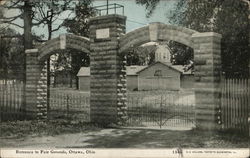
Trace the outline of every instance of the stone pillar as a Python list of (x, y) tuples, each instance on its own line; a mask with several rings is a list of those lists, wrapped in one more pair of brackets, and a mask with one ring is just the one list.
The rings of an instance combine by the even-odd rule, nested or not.
[(118, 55), (119, 39), (120, 36), (125, 33), (125, 29), (126, 17), (119, 15), (107, 15), (105, 16), (101, 16), (90, 19), (90, 51), (91, 49), (90, 58), (90, 75), (91, 73), (90, 92), (91, 95), (90, 100), (90, 114), (91, 121), (100, 125), (106, 126), (112, 124), (122, 124), (126, 121), (126, 74), (122, 58)]
[(46, 83), (45, 85), (47, 79), (45, 75), (45, 78), (44, 76), (46, 69), (45, 65), (39, 62), (37, 58), (38, 54), (38, 49), (28, 49), (30, 50), (26, 50), (26, 92), (25, 97), (26, 101), (25, 110), (27, 118), (28, 119), (43, 119), (47, 117), (47, 111), (46, 107), (47, 105), (46, 98), (47, 100), (46, 88), (47, 90)]
[(210, 32), (205, 33), (196, 33), (192, 35), (194, 43), (194, 50), (195, 72), (195, 86), (196, 108), (196, 123), (198, 129), (209, 130), (215, 130), (220, 127), (217, 122), (217, 113), (220, 107), (220, 100), (221, 94), (220, 83), (221, 61), (221, 35), (216, 33)]

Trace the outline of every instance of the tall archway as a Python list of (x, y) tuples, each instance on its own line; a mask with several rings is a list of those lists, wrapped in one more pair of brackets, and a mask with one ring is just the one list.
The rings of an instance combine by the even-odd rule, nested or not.
[(26, 109), (33, 118), (46, 118), (46, 67), (44, 61), (54, 50), (58, 49), (73, 48), (90, 53), (91, 62), (90, 67), (91, 80), (90, 87), (91, 94), (90, 103), (90, 107), (91, 121), (104, 125), (114, 123), (122, 124), (126, 119), (126, 102), (127, 98), (126, 91), (126, 74), (124, 62), (122, 60), (121, 55), (133, 46), (135, 47), (147, 42), (156, 41), (172, 40), (188, 46), (194, 49), (195, 73), (196, 116), (196, 125), (201, 128), (206, 129), (214, 129), (218, 127), (216, 121), (216, 114), (220, 104), (220, 87), (219, 89), (221, 64), (220, 55), (220, 45), (221, 35), (213, 32), (200, 33), (196, 31), (185, 28), (158, 23), (154, 23), (125, 34), (126, 24), (126, 17), (114, 14), (97, 17), (90, 19), (90, 40), (82, 37), (71, 35), (64, 35), (50, 41), (37, 49), (29, 50), (26, 51), (27, 57), (27, 72), (26, 95)]
[(48, 41), (40, 46), (36, 49), (26, 50), (26, 107), (27, 117), (34, 119), (43, 119), (47, 117), (47, 70), (46, 59), (50, 57), (56, 50), (65, 49), (74, 49), (86, 53), (90, 53), (90, 49), (89, 45), (90, 43), (88, 38), (86, 38), (70, 34), (65, 34), (53, 39)]
[(220, 46), (221, 35), (213, 32), (208, 32), (202, 33), (189, 29), (181, 27), (168, 25), (161, 23), (152, 23), (147, 26), (137, 29), (128, 33), (124, 35), (120, 38), (119, 51), (120, 54), (125, 54), (128, 49), (132, 47), (136, 47), (149, 42), (169, 41), (170, 40), (181, 43), (194, 49), (194, 53), (195, 71), (195, 80), (196, 112), (196, 124), (198, 128), (207, 129), (214, 129), (219, 127), (217, 123), (217, 113), (220, 106), (220, 73), (221, 65)]

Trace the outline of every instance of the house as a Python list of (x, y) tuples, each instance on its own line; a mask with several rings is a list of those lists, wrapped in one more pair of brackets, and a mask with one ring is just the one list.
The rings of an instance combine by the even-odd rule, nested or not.
[[(140, 66), (136, 65), (130, 66), (126, 66), (127, 80), (127, 89), (131, 91), (136, 90), (157, 90), (161, 89), (168, 90), (179, 90), (182, 88), (192, 88), (194, 80), (193, 74), (189, 71), (185, 72), (184, 70), (184, 66), (180, 65), (172, 65), (170, 61), (170, 50), (167, 46), (163, 45), (158, 45), (155, 54), (155, 63), (147, 66)], [(77, 75), (79, 78), (79, 90), (89, 91), (90, 87), (90, 67), (82, 67)]]

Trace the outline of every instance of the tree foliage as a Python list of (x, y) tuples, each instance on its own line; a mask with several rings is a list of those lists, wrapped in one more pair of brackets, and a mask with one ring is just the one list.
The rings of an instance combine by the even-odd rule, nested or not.
[[(25, 21), (30, 21), (30, 27), (34, 28), (35, 27), (47, 27), (48, 33), (46, 36), (50, 39), (51, 39), (52, 33), (58, 31), (61, 27), (62, 25), (57, 22), (62, 21), (66, 19), (73, 13), (75, 6), (76, 5), (78, 1), (72, 0), (48, 0), (44, 1), (36, 0), (10, 0), (5, 3), (4, 7), (6, 10), (15, 12), (15, 15), (8, 16), (8, 15), (2, 18), (2, 22), (23, 29), (26, 27), (18, 22), (18, 20), (23, 20), (25, 25)], [(25, 19), (25, 11), (31, 11), (27, 13), (30, 14), (28, 18), (29, 19)], [(38, 34), (45, 36), (44, 32), (41, 33), (43, 34)], [(61, 16), (63, 15), (69, 15), (67, 16)], [(56, 23), (58, 24), (53, 24)]]
[[(89, 37), (89, 19), (95, 15), (96, 14), (93, 8), (92, 7), (92, 1), (90, 0), (83, 0), (78, 4), (76, 6), (74, 12), (75, 16), (72, 18), (70, 18), (66, 19), (62, 25), (63, 26), (67, 29), (68, 32), (75, 34), (80, 36)], [(82, 66), (87, 67), (89, 66), (90, 62), (90, 58), (88, 53), (84, 52), (79, 52), (76, 50), (71, 50), (70, 51), (75, 53), (71, 53), (71, 72), (73, 76), (76, 76), (78, 72)], [(76, 87), (78, 87), (78, 82), (76, 82)]]
[[(200, 32), (207, 32), (211, 31), (216, 32), (222, 34), (222, 49), (221, 47), (222, 55), (222, 69), (226, 74), (230, 75), (234, 75), (236, 74), (240, 76), (248, 75), (249, 53), (249, 12), (249, 2), (242, 0), (211, 0), (207, 1), (201, 0), (195, 0), (190, 1), (184, 0), (179, 0), (176, 6), (175, 10), (172, 14), (169, 21), (173, 24), (190, 28)], [(150, 4), (147, 0), (137, 0), (139, 4), (145, 5), (146, 9), (148, 9), (148, 14), (151, 15), (153, 11), (158, 4), (160, 0), (152, 0)], [(150, 7), (147, 5), (154, 5)]]
[(153, 63), (155, 58), (156, 45), (150, 45), (146, 46), (140, 46), (135, 48), (131, 48), (126, 55), (127, 65), (127, 66), (134, 65), (149, 65)]
[(194, 54), (193, 53), (193, 49), (189, 47), (188, 47), (185, 45), (184, 44), (173, 41), (169, 41), (168, 45), (171, 50), (171, 63), (175, 65), (187, 65), (191, 62), (189, 61), (193, 61)]
[(94, 9), (91, 7), (92, 1), (90, 0), (86, 0), (82, 1), (77, 5), (76, 5), (74, 13), (75, 13), (75, 16), (72, 18), (64, 20), (63, 26), (66, 27), (68, 32), (73, 33), (77, 35), (82, 35), (80, 36), (88, 37), (89, 35), (89, 18), (93, 17), (96, 13)]
[(161, 0), (136, 0), (136, 3), (142, 5), (144, 5), (148, 11), (146, 15), (148, 17), (150, 17), (153, 13), (157, 5), (160, 1)]
[(6, 79), (15, 79), (22, 80), (22, 79), (24, 72), (24, 54), (23, 41), (19, 38), (11, 38), (18, 35), (19, 34), (12, 29), (8, 28), (0, 28), (4, 33), (1, 34), (0, 37), (0, 67), (1, 75), (0, 77)]

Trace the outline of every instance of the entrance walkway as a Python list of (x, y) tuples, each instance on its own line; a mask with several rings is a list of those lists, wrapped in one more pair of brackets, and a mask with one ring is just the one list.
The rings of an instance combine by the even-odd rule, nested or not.
[(243, 139), (239, 140), (241, 138), (232, 138), (228, 136), (221, 135), (215, 134), (208, 134), (207, 132), (191, 131), (184, 131), (162, 130), (131, 129), (97, 129), (92, 131), (84, 132), (73, 134), (64, 134), (53, 136), (40, 136), (42, 137), (34, 136), (35, 137), (30, 136), (25, 138), (17, 139), (13, 138), (9, 139), (5, 138), (0, 138), (0, 147), (8, 147), (35, 148), (173, 148), (177, 147), (190, 148), (198, 148), (202, 147), (207, 148), (246, 148), (248, 141)]

